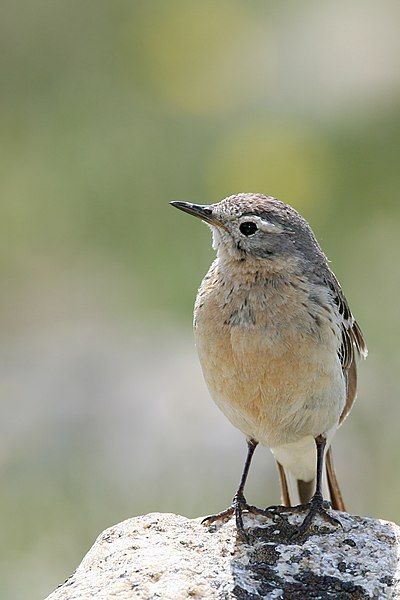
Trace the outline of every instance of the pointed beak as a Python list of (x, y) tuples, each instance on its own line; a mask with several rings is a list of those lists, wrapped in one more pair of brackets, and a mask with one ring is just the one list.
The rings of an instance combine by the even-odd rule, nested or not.
[(225, 228), (223, 224), (213, 215), (213, 211), (209, 206), (205, 205), (201, 205), (184, 202), (177, 201), (173, 201), (169, 203), (175, 207), (208, 223), (212, 225)]

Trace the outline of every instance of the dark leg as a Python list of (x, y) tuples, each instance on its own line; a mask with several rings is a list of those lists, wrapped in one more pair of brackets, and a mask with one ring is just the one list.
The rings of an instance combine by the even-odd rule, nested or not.
[(263, 510), (251, 505), (247, 504), (244, 494), (244, 489), (252, 459), (255, 450), (259, 442), (248, 438), (247, 443), (248, 448), (247, 455), (242, 475), (240, 481), (238, 489), (233, 499), (232, 505), (227, 509), (217, 514), (206, 517), (202, 522), (206, 524), (211, 524), (216, 521), (228, 518), (234, 513), (238, 532), (242, 538), (246, 541), (247, 539), (244, 529), (242, 516), (242, 512), (244, 509), (254, 514), (261, 514), (267, 516), (274, 516), (267, 511)]
[(340, 521), (330, 515), (327, 511), (329, 503), (323, 501), (322, 488), (322, 483), (324, 460), (324, 452), (326, 444), (326, 440), (321, 434), (315, 438), (317, 454), (316, 490), (309, 504), (309, 511), (299, 529), (293, 537), (300, 537), (310, 529), (314, 518), (317, 514), (333, 525), (341, 525)]
[(236, 496), (242, 496), (243, 498), (244, 489), (247, 479), (252, 459), (255, 450), (258, 444), (259, 443), (252, 439), (248, 439), (247, 442), (248, 449), (245, 463), (238, 490), (237, 491)]
[(250, 467), (251, 461), (255, 450), (258, 444), (259, 443), (252, 439), (248, 439), (247, 442), (248, 449), (245, 463), (238, 490), (235, 495), (233, 501), (233, 506), (235, 514), (236, 524), (238, 530), (245, 538), (244, 529), (242, 515), (242, 508), (247, 508), (248, 506), (244, 496), (244, 489)]

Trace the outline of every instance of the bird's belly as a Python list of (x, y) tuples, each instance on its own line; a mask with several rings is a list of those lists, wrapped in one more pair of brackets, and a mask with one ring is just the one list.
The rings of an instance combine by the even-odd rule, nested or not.
[(311, 336), (287, 336), (281, 338), (268, 334), (267, 330), (256, 328), (220, 328), (204, 331), (199, 327), (196, 332), (196, 343), (205, 379), (214, 401), (231, 422), (246, 435), (270, 447), (295, 442), (307, 436), (318, 436), (336, 427), (345, 402), (345, 384), (340, 363), (335, 351)]

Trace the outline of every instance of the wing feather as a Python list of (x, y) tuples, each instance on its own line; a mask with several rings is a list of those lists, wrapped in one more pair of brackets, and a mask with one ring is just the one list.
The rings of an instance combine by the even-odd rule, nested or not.
[(340, 424), (344, 420), (350, 411), (356, 397), (357, 379), (357, 373), (356, 358), (360, 357), (366, 358), (368, 351), (362, 332), (357, 322), (352, 315), (349, 305), (343, 293), (339, 283), (336, 277), (328, 267), (324, 280), (331, 293), (333, 301), (336, 305), (341, 327), (342, 341), (338, 353), (346, 382), (347, 388), (347, 392), (346, 403), (340, 419)]

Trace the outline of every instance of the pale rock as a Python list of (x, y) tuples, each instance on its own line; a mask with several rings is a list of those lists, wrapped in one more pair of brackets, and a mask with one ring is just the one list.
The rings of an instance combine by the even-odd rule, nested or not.
[(335, 513), (340, 519), (342, 527), (334, 528), (318, 520), (315, 532), (299, 542), (290, 537), (304, 516), (292, 513), (272, 520), (262, 516), (243, 515), (249, 544), (238, 540), (233, 520), (207, 527), (202, 524), (200, 518), (191, 520), (178, 515), (153, 513), (127, 520), (108, 529), (101, 534), (76, 571), (65, 583), (49, 596), (47, 600), (133, 600), (236, 599), (243, 600), (272, 599), (293, 600), (330, 599), (339, 600), (371, 598), (376, 599), (400, 599), (399, 539), (400, 531), (398, 526), (389, 522)]

